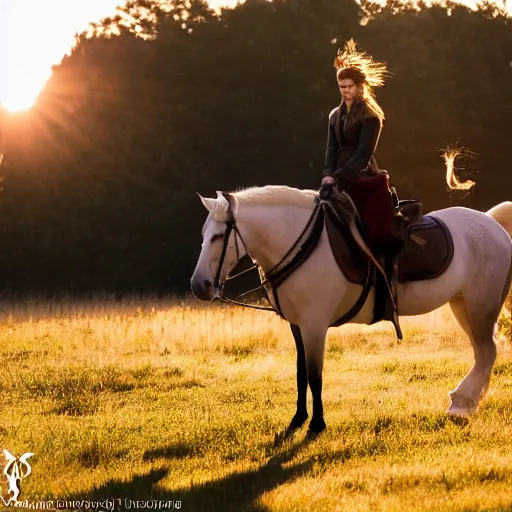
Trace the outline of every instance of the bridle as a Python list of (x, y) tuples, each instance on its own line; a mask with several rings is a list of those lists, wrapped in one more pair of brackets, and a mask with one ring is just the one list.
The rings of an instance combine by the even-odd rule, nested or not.
[[(225, 222), (227, 228), (224, 234), (223, 246), (218, 266), (213, 283), (214, 299), (228, 303), (259, 310), (272, 311), (284, 318), (281, 310), (277, 293), (277, 288), (299, 267), (303, 264), (317, 246), (324, 226), (324, 213), (318, 201), (306, 225), (301, 234), (292, 246), (279, 262), (267, 272), (263, 271), (259, 265), (255, 264), (251, 267), (233, 276), (227, 275), (222, 282), (220, 278), (228, 247), (230, 234), (234, 231), (238, 262), (240, 253), (238, 245), (238, 239), (242, 243), (247, 255), (254, 261), (249, 252), (236, 223), (231, 206), (231, 197), (229, 193), (221, 192), (229, 205), (228, 218)], [(222, 291), (226, 282), (233, 280), (255, 269), (260, 273), (261, 284), (257, 287), (238, 295), (235, 300), (227, 298)], [(244, 303), (236, 300), (264, 288), (267, 293), (271, 307), (259, 306)]]
[(244, 296), (264, 288), (266, 283), (263, 280), (261, 285), (237, 296), (234, 300), (224, 296), (223, 288), (226, 283), (252, 271), (261, 268), (256, 264), (249, 268), (244, 270), (233, 276), (228, 274), (225, 279), (221, 282), (221, 275), (224, 264), (229, 243), (229, 239), (232, 231), (234, 234), (236, 253), (236, 261), (240, 261), (240, 252), (238, 242), (239, 239), (249, 257), (250, 257), (247, 247), (237, 226), (231, 207), (231, 197), (229, 193), (222, 192), (222, 194), (229, 203), (228, 218), (225, 222), (226, 226), (226, 230), (223, 235), (223, 245), (219, 262), (212, 286), (214, 294), (214, 300), (219, 300), (226, 303), (232, 304), (254, 309), (277, 312), (275, 308), (271, 307), (253, 305), (241, 302), (237, 300)]

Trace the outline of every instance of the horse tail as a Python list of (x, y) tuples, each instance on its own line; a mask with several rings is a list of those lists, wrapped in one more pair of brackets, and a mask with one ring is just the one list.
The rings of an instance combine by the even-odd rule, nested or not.
[(508, 233), (512, 238), (512, 202), (507, 201), (499, 204), (486, 212), (489, 216), (499, 223)]
[[(485, 213), (499, 223), (512, 238), (512, 202), (506, 201), (499, 204)], [(505, 301), (509, 293), (512, 280), (512, 258), (509, 271), (502, 295), (502, 303)]]

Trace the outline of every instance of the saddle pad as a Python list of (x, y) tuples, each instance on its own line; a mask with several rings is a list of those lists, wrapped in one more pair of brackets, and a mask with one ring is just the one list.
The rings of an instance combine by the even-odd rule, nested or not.
[(398, 275), (398, 282), (403, 283), (410, 281), (426, 280), (438, 277), (445, 271), (451, 262), (453, 257), (454, 249), (452, 237), (447, 227), (443, 221), (428, 215), (424, 215), (422, 223), (412, 224), (409, 228), (409, 232), (424, 240), (426, 243), (421, 245), (409, 239), (399, 254)]
[(351, 283), (364, 285), (366, 276), (366, 270), (365, 261), (367, 258), (354, 240), (346, 224), (339, 221), (335, 216), (329, 206), (324, 205), (325, 219), (325, 224), (333, 254), (340, 269), (344, 275)]

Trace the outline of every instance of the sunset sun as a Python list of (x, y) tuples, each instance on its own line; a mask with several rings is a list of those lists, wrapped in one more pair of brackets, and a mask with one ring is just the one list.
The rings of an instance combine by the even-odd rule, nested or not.
[[(73, 44), (75, 34), (86, 30), (89, 23), (114, 14), (116, 6), (124, 4), (127, 0), (89, 0), (85, 2), (77, 0), (0, 0), (0, 104), (10, 112), (14, 112), (30, 108), (35, 101), (45, 83), (52, 75), (51, 66), (60, 63), (63, 56), (69, 52)], [(236, 0), (216, 0), (209, 2), (212, 7), (223, 5), (236, 5)]]
[(73, 0), (0, 0), (0, 67), (1, 71), (0, 88), (0, 104), (10, 112), (14, 112), (30, 108), (36, 99), (42, 88), (51, 75), (51, 66), (60, 62), (62, 58), (70, 49), (76, 33), (86, 29), (89, 21), (93, 21), (113, 13), (116, 5), (122, 3), (122, 0), (90, 0), (86, 3)]

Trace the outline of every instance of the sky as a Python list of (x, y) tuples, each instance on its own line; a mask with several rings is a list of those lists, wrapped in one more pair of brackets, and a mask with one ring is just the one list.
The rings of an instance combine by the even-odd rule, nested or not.
[[(75, 33), (86, 29), (89, 21), (96, 21), (113, 13), (116, 6), (123, 0), (0, 0), (0, 103), (10, 111), (22, 110), (31, 106), (45, 82), (51, 75), (51, 66), (60, 62), (64, 54), (68, 52), (73, 42)], [(238, 0), (213, 0), (209, 2), (214, 8), (220, 5), (235, 6)], [(30, 39), (26, 34), (31, 34)]]
[[(95, 21), (114, 13), (116, 5), (124, 0), (0, 0), (0, 103), (10, 111), (23, 110), (31, 106), (45, 82), (51, 75), (51, 66), (59, 63), (64, 55), (70, 50), (75, 33), (86, 29), (89, 21)], [(215, 8), (221, 5), (232, 6), (237, 5), (237, 0), (210, 0), (210, 5)], [(474, 5), (476, 0), (466, 0), (467, 5)]]

